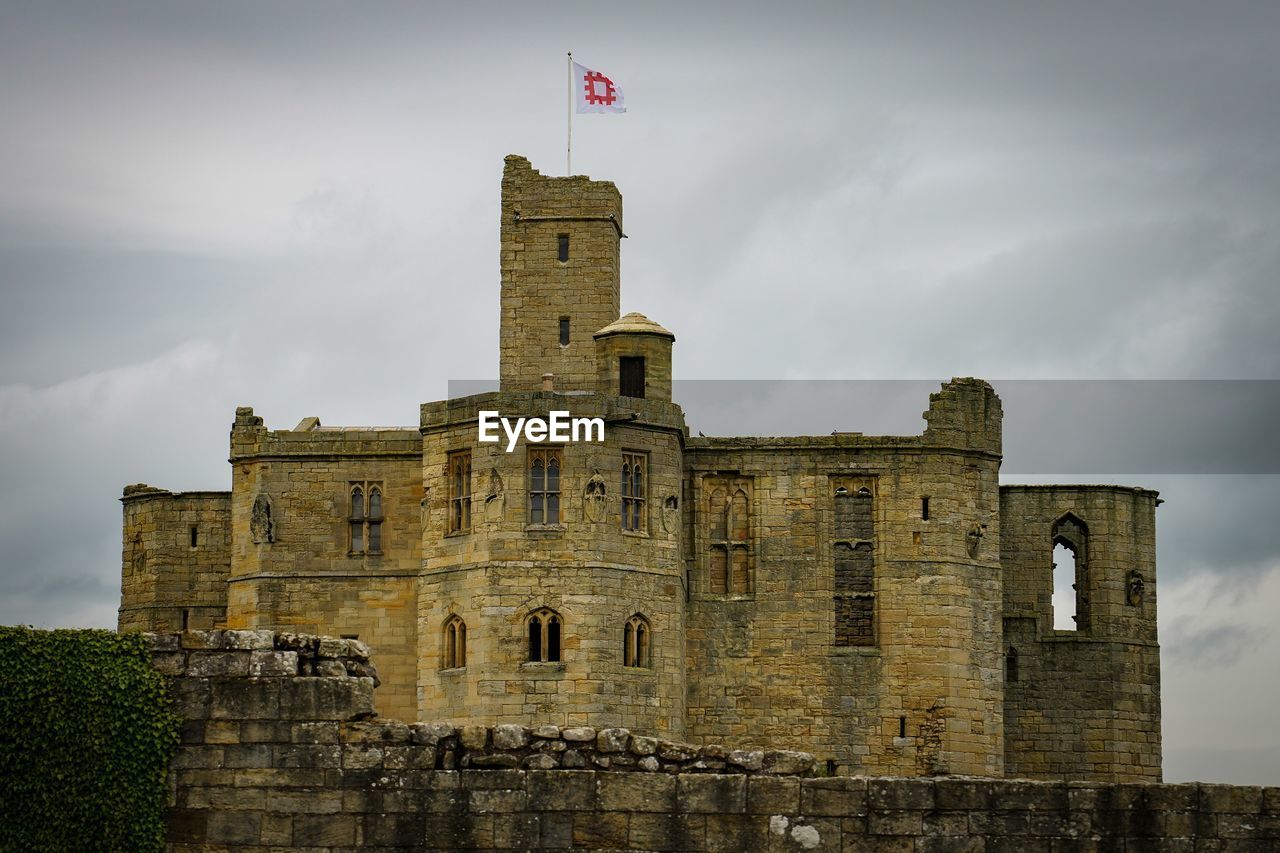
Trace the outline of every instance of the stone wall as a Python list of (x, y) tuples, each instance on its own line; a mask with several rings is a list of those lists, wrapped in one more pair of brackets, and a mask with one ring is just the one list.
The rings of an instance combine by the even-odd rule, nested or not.
[(228, 575), (230, 570), (231, 496), (226, 492), (172, 492), (141, 483), (125, 487), (123, 496), (122, 591), (118, 625), (120, 630), (172, 631), (221, 627), (226, 617)]
[[(624, 726), (673, 738), (683, 735), (685, 686), (684, 568), (679, 547), (682, 417), (678, 407), (661, 401), (539, 391), (486, 394), (422, 406), (423, 478), (427, 493), (422, 525), (424, 563), (419, 583), (420, 719), (448, 718), (486, 724), (523, 722), (532, 724)], [(505, 417), (546, 416), (549, 410), (570, 410), (575, 417), (601, 417), (609, 423), (602, 442), (532, 445), (522, 440), (512, 453), (500, 444), (477, 442), (478, 410), (498, 410)], [(529, 509), (529, 452), (554, 446), (562, 456), (558, 518), (551, 523), (532, 524)], [(640, 531), (624, 531), (621, 525), (620, 470), (624, 452), (642, 454), (647, 461), (647, 492)], [(445, 471), (451, 453), (470, 452), (472, 497), (469, 527), (451, 531), (450, 486)], [(559, 661), (531, 661), (527, 619), (542, 607), (556, 611), (562, 623), (562, 653)], [(645, 618), (651, 628), (647, 666), (624, 666), (624, 627), (633, 615)], [(444, 625), (456, 617), (466, 622), (466, 668), (448, 667), (441, 651)], [(589, 496), (596, 483), (604, 489), (598, 500)], [(678, 507), (665, 510), (668, 498)]]
[(814, 758), (800, 753), (681, 745), (613, 729), (384, 723), (372, 719), (375, 676), (363, 643), (258, 631), (213, 631), (151, 636), (155, 666), (170, 676), (184, 722), (183, 742), (170, 770), (169, 848), (173, 853), (372, 850), (385, 851), (617, 849), (668, 851), (841, 851), (1158, 850), (1267, 851), (1280, 846), (1280, 788), (1183, 785), (1030, 782), (965, 778), (909, 779), (813, 776)]
[[(1005, 740), (1007, 774), (1024, 778), (1159, 781), (1161, 770), (1160, 664), (1156, 630), (1155, 491), (1113, 486), (1015, 486), (1001, 487), (1001, 561), (1004, 576)], [(1054, 529), (1067, 519), (1076, 527), (1078, 612), (1087, 614), (1076, 630), (1055, 630), (1052, 611)], [(1131, 594), (1129, 587), (1136, 575), (1142, 578), (1141, 595)]]
[[(845, 435), (787, 438), (690, 438), (687, 443), (690, 591), (687, 650), (689, 737), (710, 742), (724, 740), (810, 750), (837, 772), (914, 776), (943, 772), (1003, 776), (1001, 647), (998, 483), (999, 407), (986, 383), (956, 379), (933, 397), (926, 434), (909, 437)], [(714, 495), (726, 486), (746, 503), (750, 582), (718, 592), (716, 557), (722, 516)], [(870, 549), (872, 598), (856, 598), (872, 623), (871, 640), (842, 646), (837, 620), (848, 603), (847, 591), (837, 587), (836, 555), (845, 547)], [(836, 520), (836, 501), (864, 490), (871, 505), (870, 530), (841, 530)]]
[[(268, 628), (354, 637), (367, 644), (377, 656), (385, 685), (378, 695), (378, 712), (404, 720), (416, 719), (418, 654), (416, 627), (416, 578), (421, 566), (421, 435), (413, 428), (325, 428), (312, 418), (292, 430), (268, 430), (250, 408), (240, 408), (231, 435), (232, 497), (231, 545), (232, 569), (229, 582), (226, 627), (240, 629)], [(381, 549), (353, 548), (350, 526), (350, 493), (357, 484), (365, 491), (376, 486), (382, 495)]]

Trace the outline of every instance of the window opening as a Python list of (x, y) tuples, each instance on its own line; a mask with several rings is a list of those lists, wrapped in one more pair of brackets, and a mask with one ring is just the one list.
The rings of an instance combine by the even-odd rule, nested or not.
[(471, 527), (471, 451), (464, 450), (451, 453), (448, 458), (448, 474), (450, 515), (449, 532), (468, 532)]
[(559, 317), (559, 342), (561, 346), (567, 346), (570, 342), (570, 318), (566, 316)]
[(622, 529), (627, 531), (642, 532), (646, 529), (644, 508), (646, 491), (646, 458), (644, 454), (634, 453), (624, 453), (622, 468)]
[(381, 553), (381, 531), (383, 516), (381, 486), (374, 483), (365, 482), (352, 484), (349, 494), (349, 552), (354, 555), (359, 554), (369, 554), (376, 555)]
[(621, 356), (619, 362), (619, 394), (623, 396), (643, 399), (645, 395), (645, 357)]
[(561, 619), (555, 611), (543, 607), (528, 618), (529, 660), (532, 662), (557, 662), (561, 660)]
[(1053, 589), (1052, 600), (1054, 630), (1077, 630), (1076, 564), (1076, 556), (1075, 551), (1060, 542), (1053, 548)]
[(558, 449), (534, 449), (529, 449), (529, 523), (534, 524), (559, 524), (561, 520), (560, 509), (560, 500), (562, 457), (562, 451)]
[(624, 649), (623, 660), (624, 666), (646, 668), (650, 666), (651, 629), (647, 620), (643, 615), (637, 614), (629, 619), (624, 626)]
[(559, 234), (557, 238), (558, 250), (558, 261), (562, 263), (569, 261), (569, 234)]
[(459, 616), (454, 616), (446, 621), (444, 632), (444, 654), (441, 668), (448, 669), (466, 667), (466, 624)]

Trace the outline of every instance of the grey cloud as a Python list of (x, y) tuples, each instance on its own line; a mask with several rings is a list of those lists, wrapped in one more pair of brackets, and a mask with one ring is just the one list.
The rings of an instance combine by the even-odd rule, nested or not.
[[(0, 183), (0, 554), (0, 621), (111, 625), (118, 584), (120, 486), (140, 479), (171, 488), (226, 488), (226, 435), (235, 405), (252, 404), (277, 428), (316, 414), (326, 423), (415, 423), (417, 402), (443, 397), (448, 378), (497, 374), (497, 186), (503, 154), (521, 152), (551, 174), (563, 168), (563, 52), (568, 49), (619, 78), (631, 109), (626, 117), (584, 117), (575, 124), (575, 171), (616, 181), (627, 199), (622, 301), (674, 330), (679, 378), (914, 379), (976, 374), (994, 378), (1278, 378), (1280, 114), (1273, 106), (1280, 70), (1273, 44), (1280, 8), (1258, 3), (884, 4), (654, 4), (623, 10), (596, 4), (186, 4), (123, 2), (0, 6)], [(1162, 489), (1159, 531), (1161, 593), (1203, 571), (1253, 590), (1277, 556), (1270, 516), (1280, 500), (1276, 476), (1183, 476), (1149, 464), (1147, 474), (1045, 472), (1045, 479), (1113, 479)], [(918, 432), (928, 389), (903, 388), (875, 405), (815, 400), (798, 431)], [(1236, 401), (1204, 401), (1157, 451), (1205, 463), (1206, 435), (1248, 445), (1262, 411)], [(1278, 778), (1188, 725), (1168, 745), (1169, 778), (1235, 772), (1234, 782)], [(1235, 653), (1243, 637), (1224, 631), (1181, 639), (1165, 624), (1169, 684), (1195, 685), (1194, 661)], [(753, 407), (731, 397), (690, 415), (693, 428), (738, 433)], [(1019, 429), (1044, 429), (1013, 386), (1005, 392), (1013, 453)], [(1113, 447), (1143, 441), (1141, 416), (1115, 421)], [(1198, 713), (1208, 700), (1189, 688), (1178, 699)], [(1253, 751), (1277, 765), (1274, 738)]]

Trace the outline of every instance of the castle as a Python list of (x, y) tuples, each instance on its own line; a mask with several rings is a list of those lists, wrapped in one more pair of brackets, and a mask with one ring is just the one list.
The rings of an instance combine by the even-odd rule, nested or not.
[[(372, 650), (382, 681), (376, 699), (382, 716), (404, 720), (609, 726), (700, 743), (757, 744), (811, 751), (833, 772), (907, 776), (943, 774), (1118, 781), (1159, 781), (1161, 766), (1154, 523), (1156, 492), (1119, 486), (1000, 486), (1002, 404), (987, 382), (956, 378), (930, 397), (924, 433), (910, 436), (692, 437), (671, 391), (673, 334), (640, 314), (620, 315), (621, 196), (611, 182), (541, 176), (523, 157), (510, 156), (502, 176), (500, 391), (423, 404), (417, 428), (333, 428), (309, 417), (292, 430), (269, 430), (250, 408), (237, 409), (230, 439), (231, 491), (176, 493), (139, 484), (124, 489), (121, 631), (268, 628), (358, 638)], [(602, 441), (479, 441), (481, 412), (543, 419), (556, 410), (604, 422)], [(1075, 554), (1076, 631), (1054, 630), (1051, 601), (1054, 545)]]

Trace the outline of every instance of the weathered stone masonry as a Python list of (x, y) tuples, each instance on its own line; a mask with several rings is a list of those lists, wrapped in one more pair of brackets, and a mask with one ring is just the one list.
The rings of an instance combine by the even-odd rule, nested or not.
[(814, 757), (800, 753), (684, 745), (611, 729), (384, 722), (373, 717), (374, 669), (361, 642), (258, 631), (212, 631), (150, 636), (155, 665), (169, 675), (184, 724), (181, 746), (170, 771), (169, 849), (174, 852), (369, 851), (624, 849), (663, 851), (1211, 851), (1252, 853), (1280, 846), (1280, 788), (1185, 785), (1042, 782), (941, 777), (934, 779), (814, 777)]
[[(237, 409), (230, 434), (230, 492), (173, 493), (140, 484), (124, 490), (121, 630), (254, 629), (324, 634), (365, 643), (379, 662), (378, 713), (406, 723), (448, 719), (461, 724), (615, 728), (674, 741), (810, 751), (825, 772), (902, 776), (965, 775), (1138, 782), (1160, 780), (1159, 647), (1156, 633), (1155, 492), (1111, 486), (1000, 486), (1003, 406), (991, 386), (978, 379), (954, 378), (929, 397), (923, 432), (905, 436), (706, 437), (691, 434), (672, 395), (673, 333), (637, 312), (619, 316), (623, 211), (619, 190), (609, 182), (543, 176), (516, 155), (504, 163), (500, 217), (500, 391), (422, 404), (417, 426), (401, 428), (328, 427), (309, 417), (292, 429), (269, 429), (252, 408)], [(481, 410), (517, 419), (564, 411), (606, 422), (604, 442), (495, 444), (477, 441)], [(1076, 556), (1077, 631), (1056, 631), (1052, 616), (1053, 548), (1065, 542)]]

